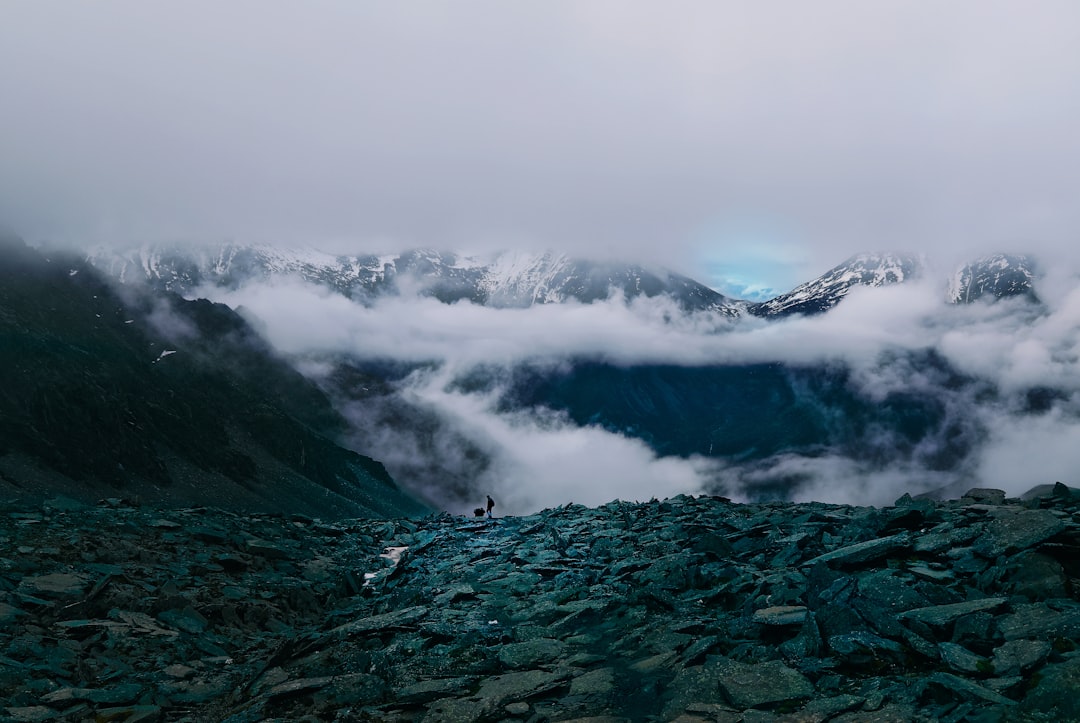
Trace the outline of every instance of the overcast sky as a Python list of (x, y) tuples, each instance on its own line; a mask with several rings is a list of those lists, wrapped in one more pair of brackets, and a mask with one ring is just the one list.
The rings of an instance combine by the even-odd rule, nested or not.
[(665, 262), (682, 270), (789, 288), (860, 250), (897, 249), (932, 252), (948, 262), (988, 249), (1064, 251), (1080, 243), (1080, 5), (1072, 0), (729, 2), (595, 0), (516, 2), (202, 2), (65, 2), (0, 0), (0, 219), (31, 240), (116, 241), (277, 241), (356, 251), (411, 246), (467, 248), (534, 247)]

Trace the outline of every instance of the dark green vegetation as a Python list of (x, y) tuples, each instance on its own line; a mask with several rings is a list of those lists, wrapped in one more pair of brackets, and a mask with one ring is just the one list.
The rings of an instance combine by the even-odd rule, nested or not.
[[(297, 515), (240, 515), (207, 508), (156, 510), (109, 500), (90, 508), (64, 500), (0, 511), (0, 713), (10, 720), (217, 721), (308, 720), (451, 721), (563, 721), (599, 716), (606, 720), (754, 723), (900, 723), (1080, 720), (1080, 502), (1075, 491), (1059, 485), (1024, 500), (1006, 500), (998, 490), (975, 490), (955, 501), (899, 499), (895, 507), (875, 509), (813, 503), (736, 505), (719, 498), (682, 498), (639, 504), (614, 502), (595, 509), (569, 505), (527, 517), (488, 520), (453, 517), (325, 522)], [(408, 548), (397, 562), (382, 555), (387, 547)]]
[(594, 425), (646, 441), (659, 455), (702, 455), (726, 458), (734, 462), (753, 462), (786, 452), (806, 455), (837, 454), (853, 460), (881, 465), (905, 461), (936, 470), (953, 468), (979, 439), (980, 433), (971, 417), (954, 413), (974, 383), (951, 372), (940, 358), (928, 353), (917, 359), (905, 357), (882, 363), (918, 368), (921, 380), (932, 380), (932, 384), (890, 392), (875, 400), (857, 389), (845, 368), (838, 366), (798, 367), (780, 364), (692, 367), (668, 365), (627, 367), (595, 362), (583, 362), (557, 369), (519, 369), (503, 402), (506, 407), (545, 406), (565, 412), (577, 425)]
[(61, 492), (82, 499), (121, 495), (170, 504), (211, 504), (248, 510), (293, 510), (328, 516), (378, 516), (422, 513), (423, 506), (399, 490), (380, 464), (334, 443), (347, 427), (320, 391), (272, 352), (239, 316), (224, 305), (131, 289), (116, 293), (87, 263), (58, 254), (48, 258), (9, 238), (0, 247), (0, 494), (23, 499)]

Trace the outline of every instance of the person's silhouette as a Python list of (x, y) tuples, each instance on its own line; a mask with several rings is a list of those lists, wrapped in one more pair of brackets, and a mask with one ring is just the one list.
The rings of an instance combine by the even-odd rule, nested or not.
[(492, 518), (492, 510), (495, 505), (494, 501), (489, 494), (487, 497), (486, 509), (488, 518)]

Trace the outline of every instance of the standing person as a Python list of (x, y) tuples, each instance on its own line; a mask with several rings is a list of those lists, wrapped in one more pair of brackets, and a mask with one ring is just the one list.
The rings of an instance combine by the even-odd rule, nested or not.
[(492, 518), (492, 510), (495, 505), (494, 501), (489, 494), (487, 496), (487, 501), (486, 506), (487, 516), (489, 519)]

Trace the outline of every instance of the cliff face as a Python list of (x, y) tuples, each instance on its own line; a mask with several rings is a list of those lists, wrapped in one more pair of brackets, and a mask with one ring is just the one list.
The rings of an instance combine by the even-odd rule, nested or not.
[(246, 516), (206, 509), (154, 511), (111, 499), (91, 508), (60, 500), (36, 509), (8, 509), (0, 518), (5, 555), (0, 564), (0, 696), (12, 720), (43, 720), (58, 716), (124, 720), (177, 719), (246, 721), (299, 718), (446, 721), (561, 720), (605, 715), (617, 720), (809, 721), (1070, 720), (1080, 719), (1080, 607), (1075, 586), (1080, 574), (1080, 499), (1060, 484), (1024, 502), (984, 489), (947, 503), (901, 498), (895, 507), (879, 509), (816, 504), (735, 505), (718, 498), (682, 498), (639, 504), (615, 502), (593, 510), (572, 504), (527, 517), (488, 520), (454, 517), (323, 522), (300, 516)]

